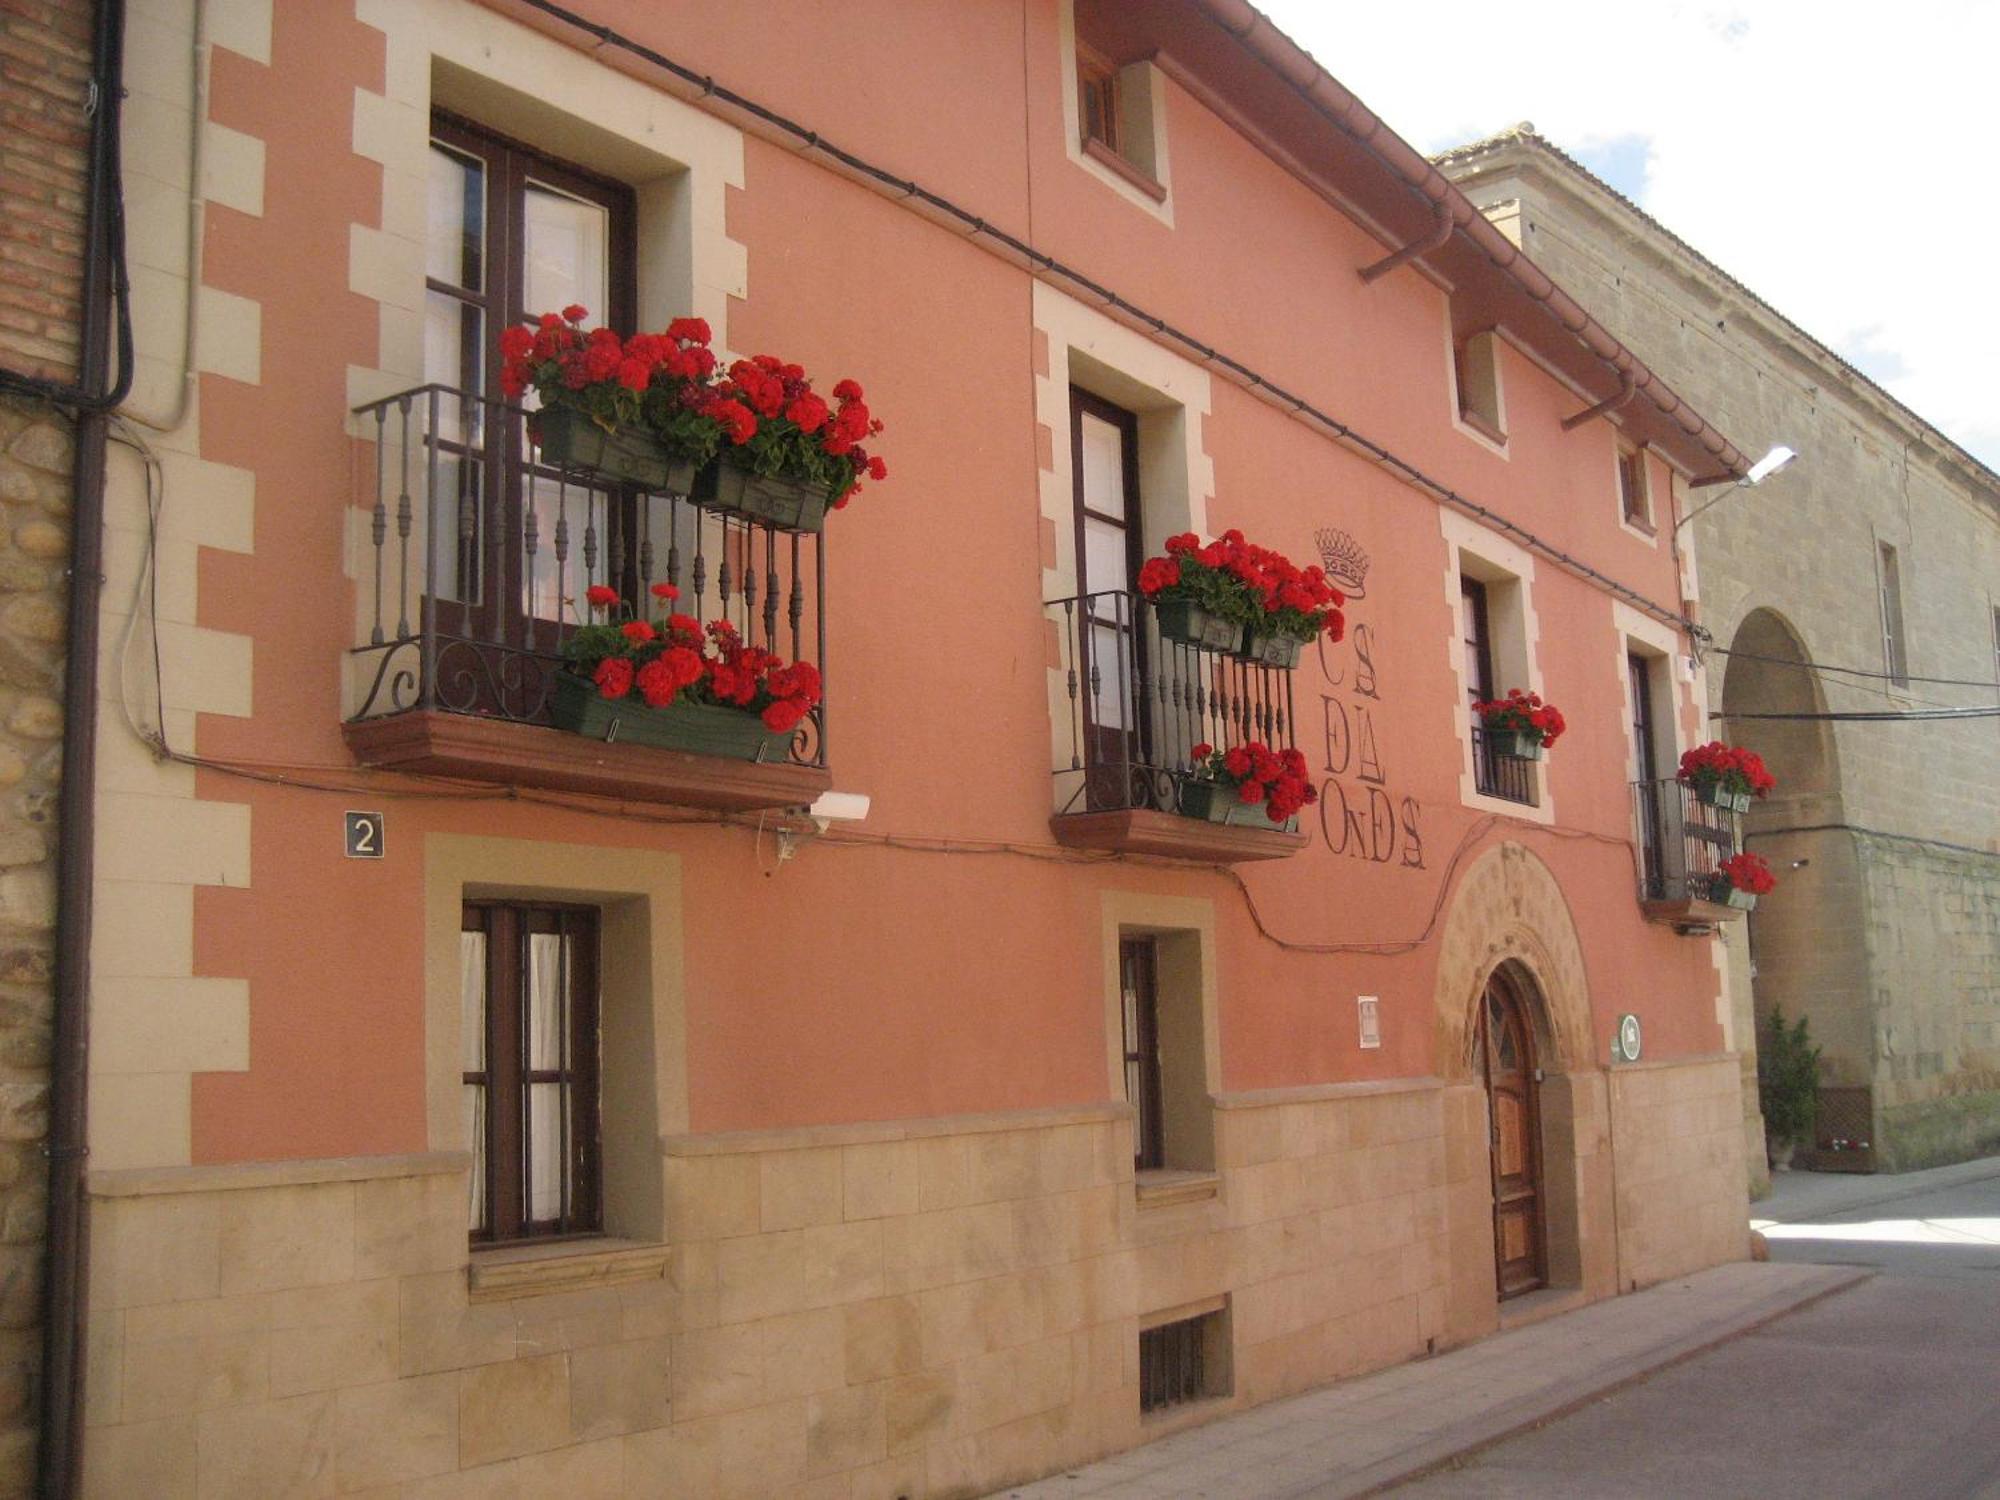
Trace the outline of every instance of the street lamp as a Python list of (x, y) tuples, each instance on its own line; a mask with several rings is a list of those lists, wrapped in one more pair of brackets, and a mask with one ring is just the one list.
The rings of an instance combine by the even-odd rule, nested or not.
[(1728, 488), (1692, 511), (1677, 524), (1676, 531), (1685, 526), (1707, 509), (1743, 490), (1756, 486), (1789, 464), (1797, 455), (1793, 449), (1783, 445), (1775, 445), (1743, 476)]

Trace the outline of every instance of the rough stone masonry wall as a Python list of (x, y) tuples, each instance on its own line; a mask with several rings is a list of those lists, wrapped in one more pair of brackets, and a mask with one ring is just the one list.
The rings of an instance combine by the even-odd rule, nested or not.
[[(40, 403), (0, 398), (0, 1494), (25, 1494), (32, 1480), (40, 1356), (40, 1296), (46, 1167), (39, 1145), (45, 1135), (54, 909), (54, 799), (59, 770), (65, 562), (69, 554), (73, 448), (69, 422)], [(0, 9), (0, 367), (68, 384), (79, 375), (88, 128), (85, 114), (93, 7), (78, 0), (8, 0)]]

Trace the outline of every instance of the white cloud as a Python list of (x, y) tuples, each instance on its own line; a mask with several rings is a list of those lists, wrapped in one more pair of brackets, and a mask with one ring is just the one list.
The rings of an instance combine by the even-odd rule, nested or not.
[(1996, 128), (1994, 58), (2000, 57), (2000, 5), (1990, 0), (1907, 0), (1892, 7), (1852, 0), (1672, 0), (1649, 6), (1549, 0), (1528, 9), (1454, 0), (1402, 7), (1330, 5), (1320, 0), (1262, 0), (1271, 18), (1416, 147), (1433, 152), (1531, 119), (1542, 134), (1608, 177), (1656, 218), (1993, 467), (2000, 468), (2000, 301), (1987, 282), (2000, 254), (2000, 196), (1981, 170)]

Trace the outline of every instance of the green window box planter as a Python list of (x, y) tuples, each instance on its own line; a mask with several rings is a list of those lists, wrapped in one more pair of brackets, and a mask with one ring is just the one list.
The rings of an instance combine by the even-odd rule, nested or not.
[(1732, 908), (1746, 911), (1753, 910), (1756, 906), (1758, 898), (1756, 894), (1736, 888), (1726, 880), (1718, 879), (1710, 887), (1710, 900)]
[(555, 676), (550, 718), (555, 727), (598, 740), (638, 744), (724, 758), (765, 763), (787, 763), (793, 734), (768, 731), (759, 716), (746, 710), (683, 702), (657, 709), (635, 699), (604, 700), (590, 680), (564, 670)]
[(737, 464), (725, 452), (697, 475), (692, 493), (695, 502), (718, 512), (739, 516), (785, 531), (817, 534), (822, 530), (829, 499), (824, 487), (789, 478), (759, 475)]
[(1697, 799), (1702, 803), (1740, 814), (1750, 811), (1753, 794), (1747, 791), (1734, 791), (1725, 789), (1718, 781), (1696, 784)]
[(1178, 810), (1184, 816), (1203, 821), (1289, 833), (1297, 833), (1299, 821), (1295, 815), (1281, 823), (1274, 822), (1267, 816), (1265, 803), (1245, 804), (1238, 799), (1235, 789), (1215, 782), (1181, 781), (1178, 788)]
[(1242, 647), (1243, 627), (1236, 622), (1210, 613), (1200, 605), (1186, 599), (1170, 599), (1153, 603), (1153, 608), (1158, 629), (1162, 639), (1202, 649), (1236, 652)]
[(1305, 643), (1296, 636), (1260, 633), (1253, 627), (1247, 627), (1239, 654), (1246, 660), (1260, 665), (1287, 670), (1296, 669)]
[(1543, 760), (1543, 736), (1540, 732), (1489, 728), (1485, 731), (1486, 743), (1492, 754), (1507, 758), (1531, 761)]
[(582, 412), (566, 407), (549, 407), (531, 414), (530, 428), (539, 450), (539, 462), (552, 468), (585, 473), (612, 482), (628, 484), (651, 491), (671, 490), (687, 494), (696, 476), (692, 465), (680, 460), (651, 433), (631, 427), (608, 430)]

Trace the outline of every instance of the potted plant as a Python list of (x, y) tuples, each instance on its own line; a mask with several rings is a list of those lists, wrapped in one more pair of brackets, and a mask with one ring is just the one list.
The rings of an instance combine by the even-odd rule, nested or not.
[(1504, 698), (1477, 702), (1472, 706), (1482, 721), (1488, 746), (1495, 755), (1527, 760), (1540, 760), (1544, 750), (1552, 746), (1566, 729), (1566, 721), (1559, 710), (1536, 695), (1511, 688)]
[(702, 410), (715, 360), (707, 345), (711, 333), (703, 319), (676, 319), (664, 333), (622, 337), (607, 327), (584, 330), (585, 307), (572, 305), (557, 313), (545, 313), (533, 324), (513, 324), (500, 334), (502, 393), (514, 400), (533, 389), (541, 404), (527, 418), (541, 462), (560, 469), (585, 471), (647, 489), (689, 491), (696, 472), (719, 448), (723, 426)]
[(1768, 1155), (1773, 1170), (1788, 1170), (1798, 1144), (1811, 1140), (1816, 1119), (1820, 1048), (1810, 1041), (1807, 1018), (1800, 1015), (1795, 1025), (1787, 1026), (1781, 1007), (1773, 1006), (1760, 1038), (1757, 1057), (1759, 1103), (1766, 1130)]
[(1776, 880), (1764, 858), (1756, 853), (1744, 851), (1723, 860), (1711, 884), (1711, 900), (1745, 911), (1754, 909), (1758, 897), (1775, 889)]
[(1681, 760), (1676, 779), (1693, 787), (1700, 802), (1738, 813), (1748, 812), (1753, 797), (1764, 797), (1777, 783), (1755, 751), (1715, 741), (1686, 751)]
[(1241, 531), (1232, 529), (1206, 546), (1191, 532), (1169, 538), (1164, 555), (1147, 560), (1138, 576), (1139, 592), (1151, 603), (1162, 638), (1284, 668), (1296, 666), (1301, 647), (1324, 629), (1336, 642), (1344, 634), (1343, 599), (1316, 565), (1301, 571), (1282, 555), (1247, 541)]
[(843, 379), (833, 387), (834, 406), (815, 393), (801, 366), (763, 355), (731, 363), (726, 376), (696, 410), (716, 423), (727, 440), (698, 478), (693, 498), (709, 508), (758, 520), (785, 530), (819, 532), (828, 508), (843, 509), (865, 479), (886, 479), (886, 462), (864, 449), (862, 440), (880, 432), (883, 424), (872, 416), (857, 382)]
[(1275, 752), (1262, 743), (1253, 741), (1221, 751), (1203, 742), (1191, 750), (1191, 769), (1178, 780), (1178, 811), (1186, 816), (1212, 822), (1249, 826), (1275, 827), (1286, 832), (1296, 831), (1298, 810), (1317, 801), (1304, 757), (1295, 747)]
[[(779, 655), (745, 643), (727, 620), (703, 623), (688, 615), (670, 612), (657, 621), (643, 619), (621, 604), (615, 590), (600, 585), (587, 591), (590, 604), (608, 617), (577, 629), (563, 646), (566, 668), (556, 674), (551, 718), (556, 727), (608, 741), (616, 739), (736, 759), (770, 761), (786, 759), (795, 729), (821, 698), (819, 671), (809, 662), (785, 663)], [(653, 584), (652, 593), (664, 608), (679, 595), (671, 584)]]

